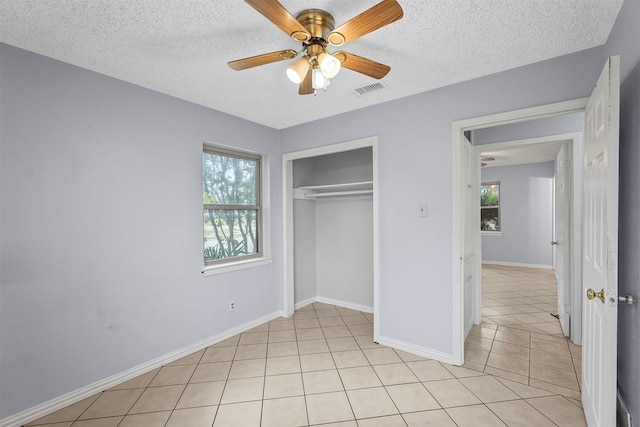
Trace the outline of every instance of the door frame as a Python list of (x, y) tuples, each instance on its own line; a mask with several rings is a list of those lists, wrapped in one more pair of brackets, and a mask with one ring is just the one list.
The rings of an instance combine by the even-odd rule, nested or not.
[(283, 308), (284, 316), (290, 317), (294, 314), (295, 306), (294, 284), (295, 280), (294, 261), (294, 251), (293, 202), (294, 198), (293, 177), (293, 161), (295, 160), (355, 150), (356, 149), (370, 147), (372, 151), (373, 186), (372, 201), (373, 213), (373, 287), (374, 341), (378, 342), (379, 330), (379, 215), (378, 190), (378, 136), (374, 136), (365, 138), (282, 154), (283, 234)]
[[(463, 263), (465, 251), (463, 236), (464, 226), (464, 217), (468, 214), (468, 210), (464, 203), (463, 192), (461, 191), (464, 174), (462, 157), (464, 132), (479, 129), (510, 124), (579, 112), (584, 112), (589, 98), (581, 98), (561, 102), (456, 121), (452, 122), (452, 138), (453, 142), (452, 153), (453, 187), (452, 185), (453, 213), (452, 265), (453, 297), (453, 328), (452, 359), (455, 364), (462, 365), (464, 361), (464, 284)], [(576, 253), (581, 256), (580, 238), (581, 234), (581, 221), (572, 221), (572, 257), (572, 277), (574, 281), (580, 277), (581, 262), (576, 262)], [(581, 168), (573, 168), (573, 175), (579, 174), (575, 169), (580, 169), (579, 178), (573, 180), (572, 189), (574, 196), (572, 206), (573, 212), (581, 212)], [(481, 240), (477, 238), (475, 244), (474, 251), (477, 255), (474, 273), (476, 277), (481, 277)], [(572, 159), (582, 159), (582, 138), (579, 138), (579, 143), (572, 144)], [(581, 291), (571, 293), (576, 301), (581, 301)], [(576, 336), (576, 344), (581, 343), (581, 336)], [(579, 164), (574, 160), (573, 165)], [(480, 298), (474, 295), (474, 299)]]

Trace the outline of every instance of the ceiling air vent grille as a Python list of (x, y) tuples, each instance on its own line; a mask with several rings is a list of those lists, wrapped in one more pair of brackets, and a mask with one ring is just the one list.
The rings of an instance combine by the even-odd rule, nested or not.
[(382, 82), (377, 82), (372, 84), (354, 89), (355, 92), (360, 96), (364, 96), (387, 88), (386, 87)]

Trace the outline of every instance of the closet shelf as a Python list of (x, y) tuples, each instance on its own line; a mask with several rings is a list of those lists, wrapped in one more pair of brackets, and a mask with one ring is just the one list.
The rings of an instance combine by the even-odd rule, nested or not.
[(295, 188), (294, 197), (297, 198), (309, 199), (323, 197), (348, 196), (352, 195), (369, 194), (373, 194), (373, 181), (365, 181), (361, 182), (356, 182), (336, 184), (317, 185), (309, 186), (302, 186)]

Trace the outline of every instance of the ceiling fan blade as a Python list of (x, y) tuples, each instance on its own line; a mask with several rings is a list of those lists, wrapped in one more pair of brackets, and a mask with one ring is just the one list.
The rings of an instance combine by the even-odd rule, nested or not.
[(343, 24), (329, 33), (326, 38), (329, 43), (335, 46), (339, 46), (352, 41), (393, 22), (403, 17), (403, 10), (396, 0), (384, 0), (374, 6)]
[(297, 55), (296, 51), (288, 49), (286, 50), (278, 51), (241, 59), (228, 62), (229, 67), (237, 71), (271, 63), (279, 61), (293, 58)]
[(348, 52), (341, 51), (334, 53), (334, 56), (341, 61), (341, 66), (343, 67), (377, 79), (380, 79), (387, 75), (390, 70), (389, 66), (377, 62)]
[(244, 0), (247, 3), (287, 34), (297, 41), (303, 42), (310, 39), (311, 35), (277, 0)]
[(299, 95), (304, 95), (313, 94), (314, 90), (312, 84), (312, 71), (310, 68), (304, 79), (301, 83), (299, 87)]

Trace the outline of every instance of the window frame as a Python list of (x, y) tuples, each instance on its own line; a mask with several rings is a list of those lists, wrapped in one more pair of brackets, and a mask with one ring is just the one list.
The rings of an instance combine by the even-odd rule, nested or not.
[[(258, 153), (241, 150), (234, 148), (204, 143), (201, 156), (201, 163), (205, 154), (209, 154), (246, 160), (255, 161), (256, 165), (255, 178), (256, 182), (255, 197), (255, 205), (205, 204), (202, 199), (202, 211), (203, 223), (202, 236), (203, 240), (202, 253), (202, 260), (204, 267), (202, 272), (206, 275), (218, 274), (248, 267), (266, 264), (273, 261), (265, 256), (265, 249), (267, 245), (267, 234), (264, 229), (265, 219), (265, 202), (267, 198), (265, 192), (265, 184), (268, 180), (268, 176), (265, 172), (265, 156)], [(241, 255), (208, 261), (205, 260), (204, 251), (204, 214), (209, 209), (216, 210), (256, 210), (256, 253)], [(204, 186), (204, 165), (201, 172), (201, 185)]]
[[(481, 191), (482, 187), (494, 185), (498, 187), (498, 202), (497, 206), (482, 206), (482, 202), (480, 202), (480, 220), (480, 229), (482, 234), (502, 235), (501, 201), (502, 197), (501, 185), (501, 181), (491, 181), (489, 182), (481, 182), (480, 187)], [(497, 220), (498, 226), (496, 230), (482, 230), (482, 209), (497, 209)], [(481, 197), (482, 192), (479, 196)]]

